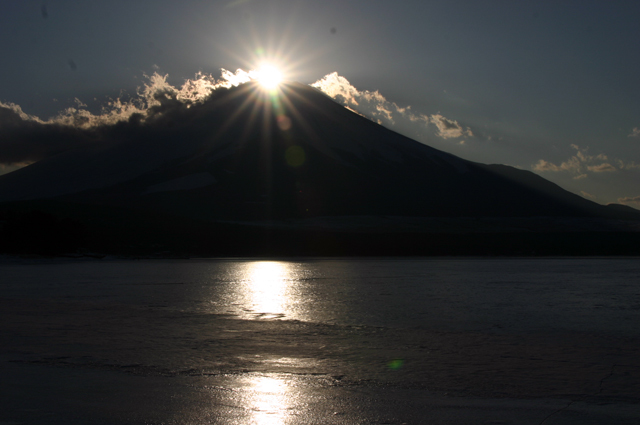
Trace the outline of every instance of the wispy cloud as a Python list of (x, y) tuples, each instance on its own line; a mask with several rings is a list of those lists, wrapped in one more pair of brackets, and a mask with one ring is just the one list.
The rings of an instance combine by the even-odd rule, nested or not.
[(581, 195), (586, 198), (591, 200), (595, 200), (596, 198), (596, 196), (584, 191), (580, 191)]
[[(531, 167), (534, 171), (545, 172), (568, 172), (574, 174), (574, 179), (579, 179), (586, 178), (589, 172), (595, 173), (614, 172), (626, 169), (640, 168), (634, 162), (626, 163), (619, 159), (615, 159), (610, 162), (608, 156), (602, 153), (595, 155), (588, 155), (589, 148), (581, 148), (573, 143), (570, 147), (577, 152), (567, 160), (559, 164), (560, 165), (541, 159)], [(611, 164), (611, 162), (617, 163), (617, 167)]]
[(531, 167), (536, 171), (546, 172), (548, 171), (555, 172), (568, 170), (572, 168), (570, 161), (560, 164), (560, 166), (542, 159), (541, 159), (535, 164)]
[(431, 115), (430, 120), (438, 129), (438, 135), (444, 139), (464, 137), (463, 136), (473, 137), (473, 134), (469, 128), (465, 129), (455, 120), (451, 120), (446, 118), (439, 114)]
[(632, 129), (632, 132), (627, 136), (630, 137), (640, 137), (640, 129), (636, 127)]
[(587, 170), (594, 172), (614, 172), (618, 170), (617, 168), (612, 165), (608, 163), (604, 163), (600, 164), (591, 166), (587, 166)]
[(622, 204), (630, 204), (640, 206), (640, 196), (637, 196), (633, 197), (626, 197), (618, 198), (618, 202)]
[(639, 164), (634, 161), (625, 161), (618, 159), (617, 161), (618, 167), (619, 169), (624, 170), (629, 170), (640, 169), (640, 164)]

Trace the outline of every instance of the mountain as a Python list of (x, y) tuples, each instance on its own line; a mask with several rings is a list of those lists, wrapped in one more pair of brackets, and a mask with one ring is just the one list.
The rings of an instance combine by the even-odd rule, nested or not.
[[(578, 232), (628, 231), (640, 217), (640, 212), (621, 206), (603, 206), (573, 194), (532, 173), (503, 165), (488, 165), (466, 161), (400, 135), (346, 109), (316, 89), (297, 83), (283, 84), (277, 94), (266, 92), (252, 82), (235, 88), (217, 90), (202, 103), (184, 103), (167, 95), (143, 117), (135, 114), (129, 121), (92, 131), (89, 142), (81, 148), (72, 149), (0, 177), (0, 201), (5, 211), (39, 209), (46, 213), (79, 221), (86, 227), (98, 222), (106, 235), (110, 222), (154, 223), (156, 231), (169, 234), (178, 227), (208, 229), (219, 234), (234, 226), (236, 235), (248, 235), (258, 231), (278, 234), (277, 239), (296, 239), (295, 234), (322, 231), (366, 234), (383, 231), (388, 235), (425, 232), (443, 234), (461, 233), (461, 228), (473, 233), (508, 233), (513, 231), (546, 232), (554, 228), (564, 231), (568, 219)], [(621, 227), (620, 220), (632, 220)]]

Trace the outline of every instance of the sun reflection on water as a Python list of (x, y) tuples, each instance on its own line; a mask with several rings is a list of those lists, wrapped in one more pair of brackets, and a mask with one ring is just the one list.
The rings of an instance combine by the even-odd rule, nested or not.
[(252, 423), (259, 425), (269, 425), (282, 424), (287, 414), (286, 414), (289, 404), (288, 386), (282, 380), (264, 376), (254, 378), (252, 390), (253, 396), (251, 401), (252, 419)]
[(257, 314), (280, 316), (285, 314), (287, 306), (290, 304), (289, 295), (289, 269), (287, 263), (271, 261), (250, 262), (249, 266), (247, 284), (248, 297), (250, 297), (251, 309)]

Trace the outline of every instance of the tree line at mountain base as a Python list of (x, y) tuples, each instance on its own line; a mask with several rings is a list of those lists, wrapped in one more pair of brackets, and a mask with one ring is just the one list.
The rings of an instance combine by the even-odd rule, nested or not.
[(240, 256), (263, 257), (286, 256), (551, 256), (640, 255), (640, 232), (591, 231), (587, 232), (496, 232), (490, 233), (386, 232), (273, 227), (219, 222), (206, 222), (173, 217), (104, 209), (99, 213), (73, 209), (61, 204), (55, 208), (35, 209), (33, 203), (0, 207), (0, 254), (33, 256), (96, 255), (163, 257), (227, 257)]

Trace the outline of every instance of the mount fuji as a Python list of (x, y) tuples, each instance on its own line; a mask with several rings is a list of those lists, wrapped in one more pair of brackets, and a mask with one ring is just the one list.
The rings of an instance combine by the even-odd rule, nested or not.
[[(545, 243), (530, 242), (543, 234), (618, 235), (626, 235), (636, 241), (640, 212), (620, 205), (600, 205), (569, 192), (535, 174), (504, 165), (489, 165), (471, 162), (411, 140), (341, 106), (312, 87), (296, 83), (283, 83), (276, 93), (266, 91), (253, 82), (229, 89), (218, 89), (201, 103), (184, 103), (166, 93), (145, 115), (135, 114), (126, 121), (86, 132), (88, 142), (0, 177), (0, 209), (5, 215), (5, 232), (25, 213), (38, 210), (59, 220), (71, 220), (83, 229), (82, 245), (90, 249), (118, 251), (122, 246), (140, 245), (143, 251), (181, 251), (211, 254), (240, 254), (459, 253), (455, 250), (418, 250), (419, 239), (429, 235), (468, 244), (471, 236), (478, 248), (465, 253), (482, 254), (483, 238), (510, 234), (509, 240), (530, 241), (516, 244), (544, 251)], [(203, 234), (233, 238), (233, 249), (213, 249), (203, 238)], [(508, 249), (499, 244), (489, 251), (503, 253)], [(335, 242), (325, 249), (327, 237)], [(393, 245), (412, 249), (386, 249)]]

